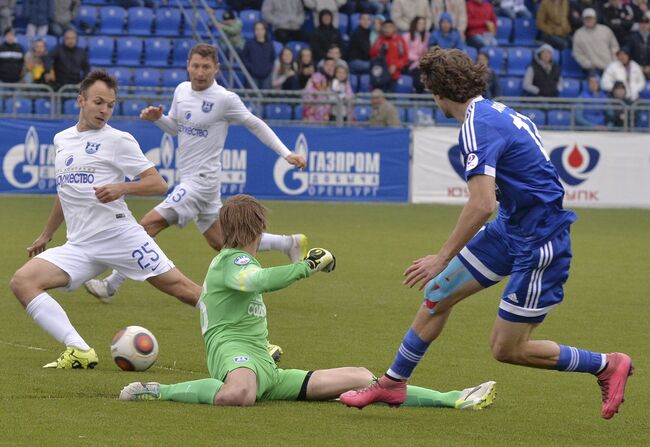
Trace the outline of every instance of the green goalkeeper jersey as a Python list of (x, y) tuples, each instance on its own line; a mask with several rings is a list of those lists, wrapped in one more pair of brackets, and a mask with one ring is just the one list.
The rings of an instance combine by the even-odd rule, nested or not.
[(237, 249), (224, 249), (212, 260), (205, 278), (199, 303), (201, 327), (207, 348), (215, 348), (227, 341), (231, 342), (248, 343), (266, 352), (268, 336), (265, 305), (261, 293), (285, 288), (297, 280), (311, 276), (312, 272), (305, 262), (268, 268), (262, 268), (259, 262), (247, 252)]

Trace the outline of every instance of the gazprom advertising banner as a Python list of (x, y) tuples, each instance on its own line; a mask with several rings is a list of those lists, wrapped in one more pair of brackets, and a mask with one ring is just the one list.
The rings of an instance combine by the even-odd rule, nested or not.
[[(544, 146), (566, 190), (565, 205), (591, 207), (650, 207), (650, 147), (648, 134), (603, 132), (564, 132), (540, 131)], [(414, 129), (413, 140), (414, 148), (412, 182), (412, 201), (416, 203), (440, 203), (461, 204), (466, 201), (468, 193), (464, 179), (464, 167), (458, 142), (459, 129), (423, 127)]]
[[(231, 125), (222, 158), (222, 194), (226, 196), (241, 193), (247, 193), (262, 199), (331, 200), (348, 201), (407, 201), (409, 170), (409, 131), (405, 129), (354, 129), (283, 127), (273, 128), (281, 140), (292, 150), (305, 156), (309, 166), (303, 171), (297, 170), (280, 158), (243, 127)], [(47, 121), (3, 120), (0, 124), (0, 158), (2, 162), (2, 174), (0, 178), (0, 193), (53, 193), (56, 189), (53, 138), (56, 133), (74, 124), (72, 121)], [(111, 125), (132, 134), (140, 144), (145, 155), (154, 163), (171, 187), (181, 181), (175, 167), (176, 138), (163, 133), (153, 124), (137, 121), (114, 121)]]

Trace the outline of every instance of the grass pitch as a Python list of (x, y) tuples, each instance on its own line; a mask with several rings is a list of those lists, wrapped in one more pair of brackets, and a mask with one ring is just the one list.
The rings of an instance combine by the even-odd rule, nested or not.
[[(498, 396), (494, 407), (478, 413), (452, 410), (374, 407), (358, 411), (336, 403), (266, 402), (247, 409), (159, 402), (121, 402), (116, 399), (122, 386), (136, 380), (170, 383), (207, 377), (197, 312), (143, 283), (128, 282), (109, 306), (79, 290), (73, 293), (53, 292), (81, 334), (98, 352), (101, 364), (93, 371), (42, 370), (41, 366), (57, 357), (63, 348), (35, 325), (14, 298), (7, 285), (13, 272), (26, 261), (26, 249), (44, 226), (53, 198), (0, 197), (3, 254), (0, 258), (0, 291), (0, 445), (305, 445), (521, 445), (650, 446), (650, 425), (643, 409), (648, 403), (650, 352), (648, 337), (650, 275), (650, 210), (578, 210), (579, 219), (572, 229), (574, 258), (564, 304), (552, 312), (534, 336), (594, 350), (629, 352), (636, 367), (620, 414), (610, 421), (600, 419), (600, 393), (593, 376), (530, 369), (501, 364), (491, 358), (488, 342), (503, 284), (492, 288), (459, 305), (440, 339), (432, 345), (411, 383), (443, 390), (459, 389), (491, 379), (498, 381)], [(265, 296), (271, 340), (286, 350), (280, 366), (310, 369), (362, 364), (379, 375), (388, 367), (401, 339), (422, 299), (420, 293), (401, 286), (402, 272), (414, 258), (436, 251), (453, 227), (460, 208), (432, 206), (269, 202), (272, 233), (306, 232), (312, 245), (329, 248), (337, 255), (337, 270)], [(109, 345), (115, 331), (132, 323), (152, 330), (160, 342), (160, 360), (145, 373), (124, 373), (111, 363)], [(200, 284), (213, 254), (193, 226), (183, 230), (167, 229), (157, 241), (178, 267)], [(140, 218), (156, 201), (131, 199), (130, 208)], [(280, 254), (262, 253), (259, 257), (265, 266), (286, 262)], [(51, 246), (61, 244), (66, 236), (61, 228)]]

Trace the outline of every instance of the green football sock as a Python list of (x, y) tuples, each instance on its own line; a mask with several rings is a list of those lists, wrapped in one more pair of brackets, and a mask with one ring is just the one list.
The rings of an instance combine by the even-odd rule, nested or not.
[(223, 384), (220, 380), (210, 378), (169, 385), (160, 385), (160, 399), (185, 403), (196, 403), (213, 405), (214, 398)]
[(433, 390), (415, 386), (409, 385), (407, 387), (407, 400), (401, 405), (409, 407), (446, 407), (455, 408), (455, 404), (461, 395), (461, 391), (451, 391), (443, 393)]

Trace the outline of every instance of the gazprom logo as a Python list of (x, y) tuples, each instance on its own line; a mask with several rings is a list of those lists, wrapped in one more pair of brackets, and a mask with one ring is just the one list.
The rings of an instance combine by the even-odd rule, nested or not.
[(54, 146), (50, 144), (40, 144), (38, 134), (34, 126), (31, 126), (26, 133), (24, 143), (13, 146), (7, 152), (2, 162), (3, 175), (7, 180), (9, 184), (18, 189), (26, 189), (37, 188), (41, 190), (54, 189), (55, 185), (54, 161), (55, 155)]
[(377, 152), (347, 151), (315, 150), (309, 150), (307, 138), (304, 134), (300, 132), (294, 147), (294, 153), (302, 155), (307, 159), (307, 168), (304, 172), (297, 169), (280, 157), (274, 165), (273, 177), (277, 186), (283, 193), (293, 196), (306, 194), (310, 196), (323, 197), (361, 197), (376, 196), (380, 185), (381, 154)]
[(554, 148), (550, 154), (550, 159), (556, 168), (560, 177), (564, 183), (570, 186), (576, 186), (584, 182), (599, 162), (600, 154), (597, 149), (585, 146), (575, 144), (572, 146), (567, 146)]

